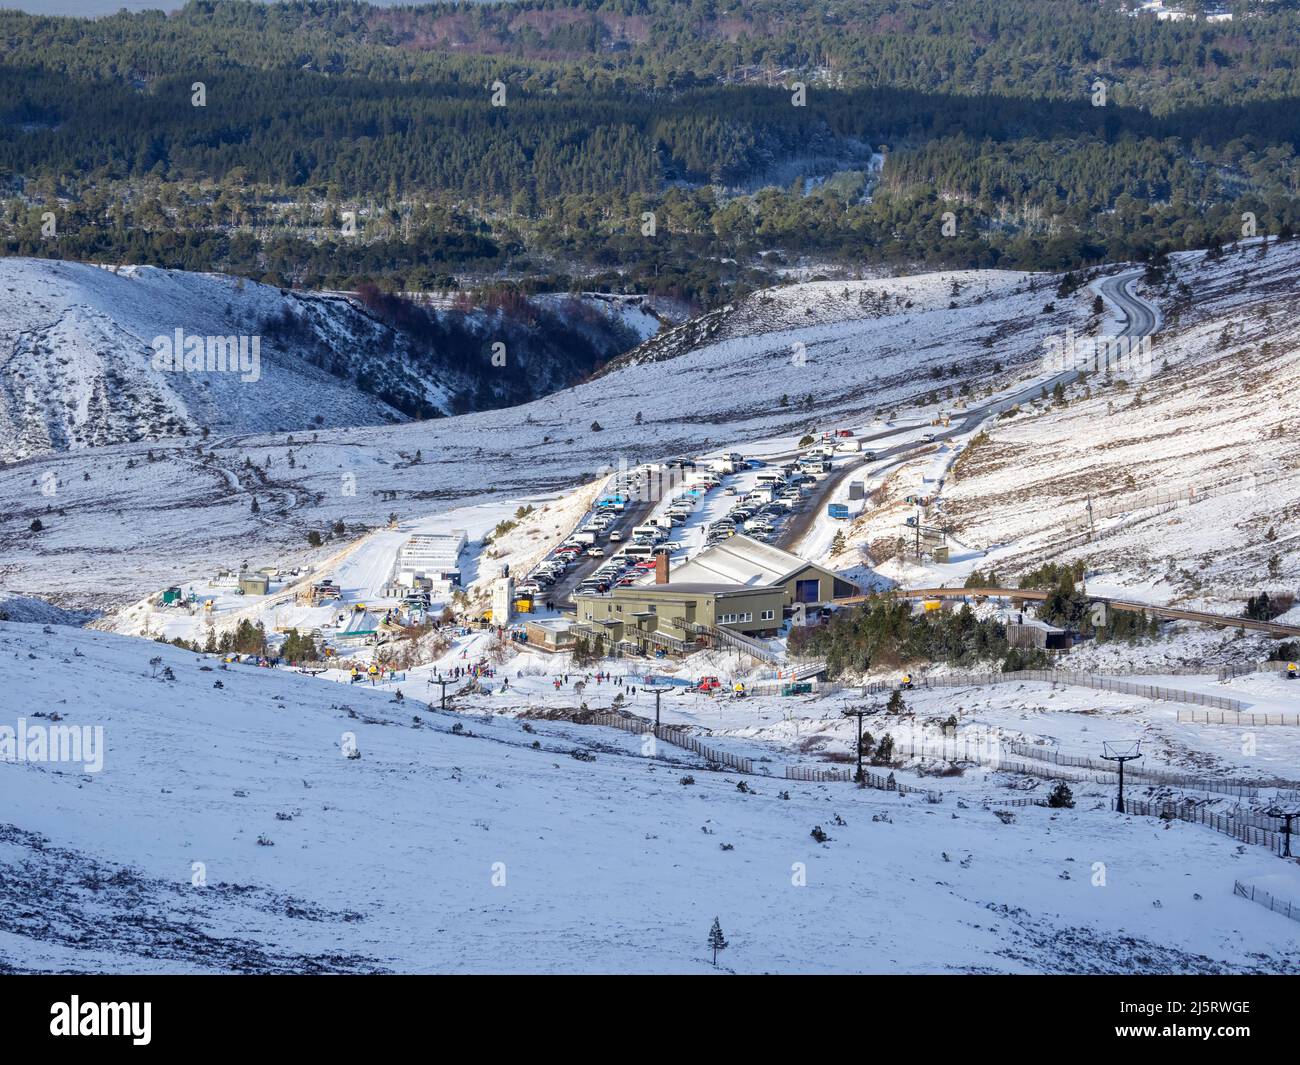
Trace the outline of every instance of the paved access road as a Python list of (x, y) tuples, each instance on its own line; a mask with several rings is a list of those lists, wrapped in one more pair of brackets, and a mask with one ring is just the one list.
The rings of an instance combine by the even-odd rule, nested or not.
[[(1142, 275), (1142, 270), (1129, 270), (1101, 280), (1097, 286), (1101, 294), (1125, 316), (1125, 324), (1116, 336), (1136, 340), (1154, 333), (1161, 323), (1157, 311), (1133, 294), (1130, 286)], [(1069, 384), (1077, 379), (1080, 370), (1072, 367), (1045, 380), (1037, 381), (1008, 396), (1004, 396), (958, 413), (949, 428), (934, 428), (935, 441), (949, 439), (973, 430), (988, 418), (1012, 407), (1039, 397), (1044, 388), (1050, 393), (1058, 383)], [(860, 470), (867, 463), (860, 457), (850, 461), (820, 482), (805, 502), (804, 509), (788, 522), (778, 538), (778, 545), (788, 550), (794, 550), (807, 534), (817, 516), (840, 483)], [(874, 448), (874, 462), (892, 458), (912, 457), (923, 452), (929, 445), (908, 442), (881, 449)], [(857, 437), (866, 448), (871, 442), (914, 431), (916, 426), (894, 428), (868, 437)]]

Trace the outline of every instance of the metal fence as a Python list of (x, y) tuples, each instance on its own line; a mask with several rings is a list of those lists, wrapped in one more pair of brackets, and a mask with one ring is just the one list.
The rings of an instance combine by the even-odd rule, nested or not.
[[(1073, 781), (1112, 784), (1118, 780), (1112, 763), (1087, 755), (1071, 754), (1054, 749), (1000, 739), (992, 742), (960, 736), (923, 737), (919, 740), (890, 737), (894, 739), (894, 756), (902, 758), (918, 757), (953, 762), (968, 762), (987, 766), (992, 769)], [(1245, 798), (1258, 797), (1260, 785), (1256, 782), (1231, 781), (1196, 777), (1130, 765), (1125, 770), (1126, 779), (1138, 784), (1151, 784)]]
[(1233, 725), (1240, 726), (1300, 726), (1300, 715), (1291, 715), (1279, 713), (1247, 713), (1220, 711), (1201, 711), (1189, 709), (1179, 709), (1177, 717), (1178, 722)]
[(811, 694), (821, 697), (847, 689), (857, 692), (861, 687), (856, 685), (850, 686), (835, 682), (828, 682), (816, 679), (759, 681), (746, 684), (746, 693), (751, 696), (780, 696), (793, 684), (810, 684), (812, 690)]
[[(1157, 700), (1180, 702), (1232, 711), (1243, 711), (1247, 703), (1226, 697), (1159, 686), (1139, 684), (1090, 673), (1047, 670), (1023, 670), (1011, 672), (982, 674), (958, 673), (913, 678), (913, 686), (927, 688), (976, 686), (1028, 682), (1049, 682), (1132, 695)], [(877, 686), (869, 685), (869, 692)]]
[[(1254, 782), (1233, 781), (1197, 777), (1130, 764), (1125, 771), (1126, 778), (1139, 783), (1151, 783), (1186, 789), (1245, 797), (1258, 797), (1260, 785)], [(1009, 741), (1001, 741), (1001, 747), (1010, 753), (1023, 758), (1095, 771), (1113, 779), (1116, 775), (1113, 765), (1105, 760), (1087, 755), (1069, 754), (1055, 749)]]
[[(816, 782), (855, 782), (855, 769), (814, 766), (786, 765), (784, 769), (785, 779)], [(941, 802), (943, 792), (915, 787), (899, 783), (891, 772), (887, 777), (864, 769), (862, 779), (866, 787), (903, 794), (920, 794), (926, 796), (928, 802)]]
[(1283, 850), (1283, 838), (1282, 833), (1250, 823), (1252, 819), (1242, 818), (1231, 815), (1214, 813), (1197, 806), (1172, 802), (1153, 802), (1137, 799), (1125, 799), (1125, 813), (1158, 818), (1164, 820), (1178, 820), (1207, 826), (1218, 832), (1246, 843), (1265, 846), (1280, 856)]
[(639, 735), (654, 734), (658, 739), (698, 754), (716, 764), (750, 775), (754, 775), (753, 760), (704, 743), (683, 729), (662, 725), (657, 728), (649, 720), (632, 715), (601, 712), (591, 715), (590, 724), (616, 728)]
[(1279, 913), (1293, 920), (1300, 921), (1300, 904), (1296, 904), (1289, 901), (1280, 899), (1270, 893), (1252, 886), (1244, 885), (1238, 881), (1234, 881), (1234, 895), (1245, 898), (1264, 906), (1274, 912)]
[(853, 773), (850, 769), (838, 768), (827, 768), (815, 766), (787, 765), (784, 768), (784, 775), (786, 779), (815, 782), (847, 782), (852, 780)]

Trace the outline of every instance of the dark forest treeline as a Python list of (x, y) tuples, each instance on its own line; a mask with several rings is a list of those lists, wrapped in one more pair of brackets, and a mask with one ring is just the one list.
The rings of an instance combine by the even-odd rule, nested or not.
[[(0, 13), (0, 251), (233, 271), (278, 282), (352, 287), (369, 277), (395, 288), (456, 288), (463, 275), (546, 275), (562, 285), (660, 292), (706, 305), (762, 282), (782, 258), (810, 255), (841, 263), (1061, 268), (1234, 240), (1248, 212), (1263, 233), (1295, 230), (1300, 179), (1300, 15), (1288, 4), (1242, 5), (1233, 23), (1157, 23), (1077, 0), (971, 0), (962, 4), (756, 0), (740, 9), (703, 0), (574, 0), (380, 9), (352, 3), (262, 4), (201, 0), (168, 17), (154, 12), (89, 21)], [(806, 106), (792, 106), (792, 82), (807, 82)], [(47, 210), (58, 216), (58, 241), (41, 230)], [(1107, 82), (1107, 105), (1093, 106), (1093, 81)], [(491, 106), (492, 82), (504, 84), (506, 106)], [(356, 234), (340, 232), (346, 211), (356, 215)], [(941, 233), (945, 212), (955, 215), (956, 235)], [(194, 82), (203, 82), (204, 106), (192, 106)], [(883, 149), (883, 169), (877, 176), (870, 153)]]
[(1096, 76), (1112, 82), (1121, 100), (1156, 113), (1212, 102), (1283, 98), (1300, 94), (1295, 48), (1300, 35), (1300, 15), (1293, 0), (1223, 4), (1237, 15), (1232, 23), (1170, 22), (1125, 17), (1115, 5), (1079, 0), (913, 0), (748, 0), (742, 5), (706, 0), (524, 0), (515, 4), (445, 3), (406, 8), (376, 8), (353, 2), (254, 3), (247, 0), (195, 0), (170, 17), (154, 12), (113, 16), (93, 23), (0, 12), (0, 34), (15, 65), (42, 65), (77, 78), (146, 80), (166, 70), (305, 69), (384, 80), (459, 81), (476, 86), (512, 70), (538, 88), (687, 88), (749, 77), (778, 80), (785, 71), (823, 71), (841, 87), (888, 86), (943, 93), (1076, 99)]

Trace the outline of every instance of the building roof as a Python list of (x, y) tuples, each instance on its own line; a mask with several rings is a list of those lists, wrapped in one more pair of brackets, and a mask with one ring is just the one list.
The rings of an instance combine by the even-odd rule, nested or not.
[(723, 582), (732, 586), (737, 584), (752, 588), (780, 584), (795, 574), (813, 564), (789, 552), (742, 535), (736, 535), (705, 549), (671, 574), (672, 584), (703, 582)]
[(454, 567), (467, 541), (464, 530), (454, 530), (449, 533), (417, 534), (410, 536), (399, 550), (399, 564), (407, 568), (414, 566), (443, 566)]
[(712, 581), (674, 581), (666, 584), (650, 584), (615, 587), (613, 591), (615, 596), (627, 598), (641, 598), (649, 594), (677, 593), (687, 595), (712, 595), (716, 596), (746, 594), (767, 590), (766, 586), (739, 586), (735, 583)]
[(665, 584), (642, 584), (627, 586), (615, 586), (609, 593), (587, 592), (575, 592), (573, 599), (608, 599), (612, 598), (636, 600), (667, 596), (677, 597), (700, 596), (725, 597), (751, 595), (774, 590), (769, 585), (755, 585), (749, 586), (723, 582), (674, 582)]

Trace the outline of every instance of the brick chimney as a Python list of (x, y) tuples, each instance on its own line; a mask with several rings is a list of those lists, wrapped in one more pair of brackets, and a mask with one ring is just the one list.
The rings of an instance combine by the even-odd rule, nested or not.
[(655, 575), (655, 584), (669, 584), (669, 557), (667, 553), (661, 553), (656, 556)]

